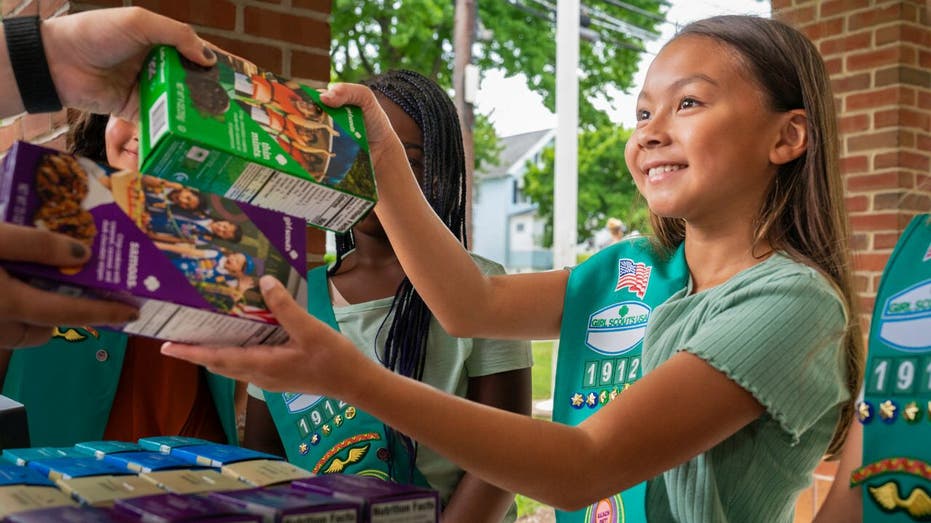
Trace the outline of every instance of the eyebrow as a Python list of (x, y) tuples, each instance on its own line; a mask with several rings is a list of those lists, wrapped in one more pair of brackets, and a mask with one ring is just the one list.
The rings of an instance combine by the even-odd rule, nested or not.
[[(689, 84), (699, 82), (704, 82), (709, 83), (719, 88), (720, 84), (709, 76), (702, 73), (697, 74), (678, 79), (671, 84), (667, 90), (668, 91), (676, 91)], [(643, 100), (649, 100), (650, 98), (649, 94), (642, 90), (638, 96), (638, 101)]]

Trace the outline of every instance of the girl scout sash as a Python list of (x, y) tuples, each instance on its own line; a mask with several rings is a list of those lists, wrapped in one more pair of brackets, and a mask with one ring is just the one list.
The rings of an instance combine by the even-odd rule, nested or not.
[(886, 266), (875, 302), (870, 335), (863, 398), (857, 407), (858, 420), (864, 425), (863, 466), (852, 473), (851, 486), (863, 487), (863, 521), (905, 522), (931, 520), (931, 385), (931, 215), (926, 214), (915, 217), (901, 236)]
[[(397, 437), (389, 438), (383, 423), (374, 417), (344, 402), (332, 398), (308, 394), (262, 392), (285, 449), (288, 461), (315, 474), (343, 473), (387, 479), (400, 483), (428, 486), (427, 481), (417, 469), (410, 470), (409, 453), (398, 441)], [(308, 312), (334, 329), (339, 330), (330, 300), (325, 265), (307, 272)]]
[[(648, 239), (640, 237), (612, 244), (572, 270), (567, 285), (557, 360), (553, 420), (570, 425), (577, 425), (620, 394), (641, 376), (641, 361), (642, 341), (652, 310), (687, 285), (688, 273), (682, 245), (673, 253), (663, 254), (655, 250)], [(616, 523), (645, 521), (645, 487), (643, 483), (582, 510), (571, 512), (556, 511), (556, 520), (561, 523)]]

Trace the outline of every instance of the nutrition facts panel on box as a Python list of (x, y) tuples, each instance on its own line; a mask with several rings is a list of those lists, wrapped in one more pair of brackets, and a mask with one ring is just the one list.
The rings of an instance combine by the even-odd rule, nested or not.
[(215, 345), (232, 345), (281, 344), (287, 340), (287, 333), (279, 326), (198, 309), (173, 304), (156, 300), (147, 300), (140, 309), (140, 319), (125, 326), (124, 333), (133, 334), (186, 343), (209, 343)]
[(313, 225), (338, 232), (347, 230), (372, 207), (373, 202), (295, 176), (277, 172), (274, 177), (266, 183), (259, 193), (249, 202), (254, 205), (271, 209), (303, 218)]
[(276, 173), (273, 169), (268, 168), (255, 164), (248, 164), (242, 171), (224, 195), (225, 198), (241, 201), (250, 201), (254, 198), (261, 192), (263, 188)]

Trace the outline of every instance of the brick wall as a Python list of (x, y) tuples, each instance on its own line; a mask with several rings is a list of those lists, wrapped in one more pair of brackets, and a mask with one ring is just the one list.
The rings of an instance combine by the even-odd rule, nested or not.
[[(773, 17), (790, 23), (808, 35), (820, 49), (831, 77), (839, 119), (841, 170), (845, 185), (845, 200), (851, 224), (856, 284), (861, 306), (861, 321), (867, 333), (882, 270), (898, 238), (913, 215), (931, 210), (931, 12), (931, 3), (919, 0), (772, 0)], [(816, 471), (813, 486), (802, 494), (796, 512), (796, 522), (809, 522), (829, 489), (837, 463), (822, 463)]]
[(857, 291), (860, 297), (864, 322), (867, 326), (882, 271), (896, 241), (913, 215), (931, 210), (931, 3), (921, 0), (772, 0), (773, 16), (799, 28), (815, 42), (823, 55), (832, 80), (839, 117), (841, 165), (846, 191), (846, 204), (851, 220)]
[[(266, 69), (316, 87), (324, 86), (329, 79), (330, 14), (331, 0), (202, 0), (192, 1), (166, 0), (97, 0), (82, 2), (71, 2), (64, 0), (1, 0), (0, 13), (5, 16), (40, 14), (42, 18), (102, 7), (139, 6), (191, 24), (204, 39), (256, 63)], [(53, 114), (25, 115), (0, 121), (0, 155), (15, 141), (24, 140), (60, 149), (65, 148), (64, 135), (67, 129), (66, 111)], [(309, 249), (316, 254), (312, 261), (321, 262), (324, 249), (324, 236), (318, 230), (308, 232)]]

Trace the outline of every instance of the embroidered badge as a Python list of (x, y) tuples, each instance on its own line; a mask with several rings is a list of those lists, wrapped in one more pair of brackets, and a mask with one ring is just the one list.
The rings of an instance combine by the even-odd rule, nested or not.
[(642, 299), (646, 293), (649, 283), (652, 267), (641, 263), (637, 263), (632, 260), (627, 258), (623, 258), (618, 260), (618, 278), (615, 291), (619, 291), (625, 288)]
[(584, 523), (616, 523), (625, 521), (625, 513), (622, 499), (618, 494), (613, 497), (601, 500), (587, 508), (584, 517)]
[[(96, 340), (100, 337), (99, 332), (93, 328), (88, 326), (82, 326), (81, 328), (57, 327), (54, 328), (52, 337), (64, 339), (65, 341), (72, 342), (82, 341), (87, 338), (87, 334), (92, 335)], [(86, 333), (82, 335), (82, 331)]]
[(899, 491), (899, 486), (894, 480), (877, 487), (868, 486), (868, 491), (875, 502), (887, 512), (894, 512), (901, 510), (908, 514), (912, 520), (925, 521), (931, 516), (931, 497), (923, 487), (917, 486), (911, 490), (907, 497), (903, 498)]
[[(333, 461), (323, 473), (341, 472), (347, 466), (353, 463), (360, 461), (368, 451), (372, 442), (382, 439), (377, 433), (371, 432), (369, 433), (357, 434), (338, 443), (327, 451), (316, 464), (312, 470), (315, 474), (320, 473), (324, 466), (333, 458)], [(345, 459), (339, 459), (336, 455), (346, 448), (350, 448)], [(355, 447), (352, 446), (361, 443), (362, 445)]]

